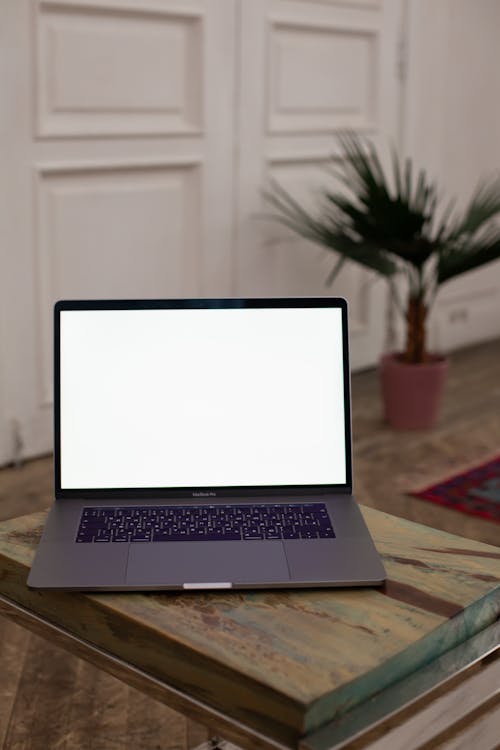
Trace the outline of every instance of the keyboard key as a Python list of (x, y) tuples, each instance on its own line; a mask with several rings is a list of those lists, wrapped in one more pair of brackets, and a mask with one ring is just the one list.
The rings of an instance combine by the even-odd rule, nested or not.
[(84, 532), (80, 532), (77, 536), (76, 542), (81, 543), (89, 543), (93, 542), (94, 537), (93, 533)]
[(258, 539), (262, 539), (264, 538), (263, 533), (260, 529), (244, 529), (243, 532), (243, 539), (245, 540)]
[(152, 541), (155, 542), (165, 541), (169, 541), (169, 532), (167, 531), (154, 531), (152, 537)]
[(111, 540), (111, 532), (109, 531), (101, 531), (96, 534), (94, 538), (94, 542), (110, 542)]
[(151, 532), (145, 530), (139, 531), (141, 530), (135, 530), (131, 536), (131, 542), (147, 542), (151, 541)]
[(335, 536), (333, 529), (333, 528), (329, 527), (331, 528), (321, 528), (318, 532), (319, 537), (322, 538), (334, 538)]
[(113, 531), (112, 540), (114, 542), (122, 542), (120, 543), (128, 542), (130, 539), (130, 535), (128, 532), (117, 530)]
[(211, 540), (230, 541), (241, 541), (241, 534), (239, 531), (229, 532), (221, 531), (223, 532), (212, 532), (212, 534), (207, 534), (204, 538), (209, 541)]

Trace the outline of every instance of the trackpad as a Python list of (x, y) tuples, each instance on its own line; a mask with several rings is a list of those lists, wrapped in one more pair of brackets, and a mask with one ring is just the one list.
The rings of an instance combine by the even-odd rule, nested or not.
[(172, 542), (132, 543), (130, 547), (126, 578), (126, 584), (145, 586), (177, 585), (185, 583), (205, 583), (226, 582), (251, 584), (288, 582), (290, 578), (282, 541), (250, 541)]

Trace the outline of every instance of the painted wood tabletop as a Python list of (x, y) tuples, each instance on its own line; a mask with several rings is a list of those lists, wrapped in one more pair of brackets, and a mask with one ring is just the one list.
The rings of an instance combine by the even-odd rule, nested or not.
[(91, 594), (29, 590), (25, 582), (47, 513), (37, 513), (0, 523), (0, 593), (62, 627), (261, 732), (293, 747), (300, 737), (334, 719), (493, 623), (500, 615), (500, 549), (426, 527), (368, 508), (361, 508), (386, 566), (389, 581), (380, 589), (330, 589), (275, 591)]

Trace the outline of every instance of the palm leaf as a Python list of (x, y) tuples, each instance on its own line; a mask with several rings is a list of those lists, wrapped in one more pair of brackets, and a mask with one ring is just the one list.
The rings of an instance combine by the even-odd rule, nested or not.
[(437, 283), (440, 285), (461, 274), (473, 270), (493, 261), (500, 259), (500, 230), (486, 234), (482, 241), (471, 242), (464, 246), (447, 247), (440, 253), (437, 268)]
[[(449, 202), (438, 221), (436, 215), (439, 202), (437, 188), (421, 168), (415, 178), (412, 161), (406, 158), (403, 163), (392, 149), (392, 188), (374, 147), (351, 133), (345, 132), (338, 135), (342, 154), (333, 159), (329, 170), (345, 188), (345, 192), (334, 192), (323, 188), (320, 210), (314, 214), (306, 210), (281, 186), (274, 180), (265, 195), (274, 211), (273, 217), (298, 235), (339, 253), (340, 257), (330, 275), (336, 276), (344, 259), (349, 259), (390, 279), (401, 268), (406, 269), (412, 292), (423, 298), (430, 289), (433, 295), (438, 285), (456, 276), (500, 257), (500, 230), (493, 225), (492, 219), (500, 215), (500, 178), (479, 183), (463, 215), (457, 219), (453, 219), (454, 201)], [(437, 259), (431, 273), (424, 271), (433, 255)]]
[(275, 192), (265, 191), (265, 196), (270, 204), (278, 211), (273, 216), (280, 223), (304, 238), (331, 250), (338, 252), (345, 257), (358, 263), (385, 276), (389, 276), (396, 271), (396, 266), (376, 244), (355, 239), (347, 234), (344, 227), (335, 223), (330, 224), (316, 220), (306, 211), (298, 205), (294, 198), (280, 185), (274, 183)]
[(500, 213), (500, 176), (480, 183), (474, 192), (462, 218), (456, 225), (453, 231), (450, 235), (450, 239), (454, 239), (458, 238), (462, 235), (473, 235)]

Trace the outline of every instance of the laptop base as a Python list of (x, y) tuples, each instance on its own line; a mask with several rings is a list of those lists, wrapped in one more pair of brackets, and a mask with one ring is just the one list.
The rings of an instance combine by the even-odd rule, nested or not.
[[(336, 535), (336, 539), (323, 539), (186, 542), (147, 542), (99, 544), (77, 544), (75, 540), (82, 510), (88, 503), (87, 499), (57, 501), (51, 509), (28, 581), (30, 587), (71, 590), (150, 590), (271, 588), (353, 586), (380, 585), (385, 580), (385, 572), (355, 500), (348, 495), (320, 499), (326, 504)], [(311, 500), (296, 498), (295, 503)], [(138, 500), (131, 500), (129, 505), (137, 505)], [(241, 498), (235, 498), (234, 503), (241, 502)], [(159, 505), (156, 499), (150, 505)], [(229, 504), (226, 497), (221, 503)]]

